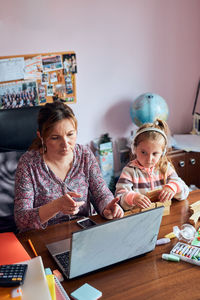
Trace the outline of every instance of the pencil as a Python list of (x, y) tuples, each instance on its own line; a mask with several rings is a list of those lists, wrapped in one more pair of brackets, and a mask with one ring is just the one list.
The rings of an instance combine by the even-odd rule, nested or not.
[(31, 248), (35, 255), (35, 256), (39, 256), (38, 255), (30, 239), (28, 239), (28, 242)]

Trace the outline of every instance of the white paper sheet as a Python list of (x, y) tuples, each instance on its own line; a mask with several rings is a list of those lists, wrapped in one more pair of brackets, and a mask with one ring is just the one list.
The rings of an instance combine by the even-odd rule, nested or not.
[(15, 80), (24, 79), (24, 57), (15, 57), (17, 58), (5, 59), (0, 59), (0, 82), (9, 81)]
[(182, 134), (180, 135), (175, 135), (173, 136), (175, 143), (174, 147), (175, 146), (178, 149), (182, 149), (189, 152), (189, 151), (200, 152), (200, 135), (186, 134)]

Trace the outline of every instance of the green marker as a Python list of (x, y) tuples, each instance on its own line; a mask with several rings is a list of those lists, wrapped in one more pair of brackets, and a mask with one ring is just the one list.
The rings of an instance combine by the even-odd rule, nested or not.
[(170, 261), (179, 262), (180, 260), (180, 258), (174, 255), (170, 254), (164, 254), (166, 253), (162, 254), (162, 259)]

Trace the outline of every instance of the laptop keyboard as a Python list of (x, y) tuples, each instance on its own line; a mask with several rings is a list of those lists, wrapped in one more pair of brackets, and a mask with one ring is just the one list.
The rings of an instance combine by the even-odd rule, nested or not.
[(69, 258), (70, 252), (68, 251), (60, 254), (55, 255), (55, 256), (59, 262), (63, 267), (66, 271), (68, 274), (69, 268)]

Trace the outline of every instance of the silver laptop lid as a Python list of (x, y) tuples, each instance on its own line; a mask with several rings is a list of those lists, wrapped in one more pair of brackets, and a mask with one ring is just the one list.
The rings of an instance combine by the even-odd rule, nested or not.
[(70, 269), (69, 278), (73, 278), (98, 269), (138, 256), (153, 250), (155, 247), (163, 214), (164, 206), (145, 211), (144, 212), (128, 216), (121, 219), (118, 219), (83, 230), (72, 233), (72, 241)]

